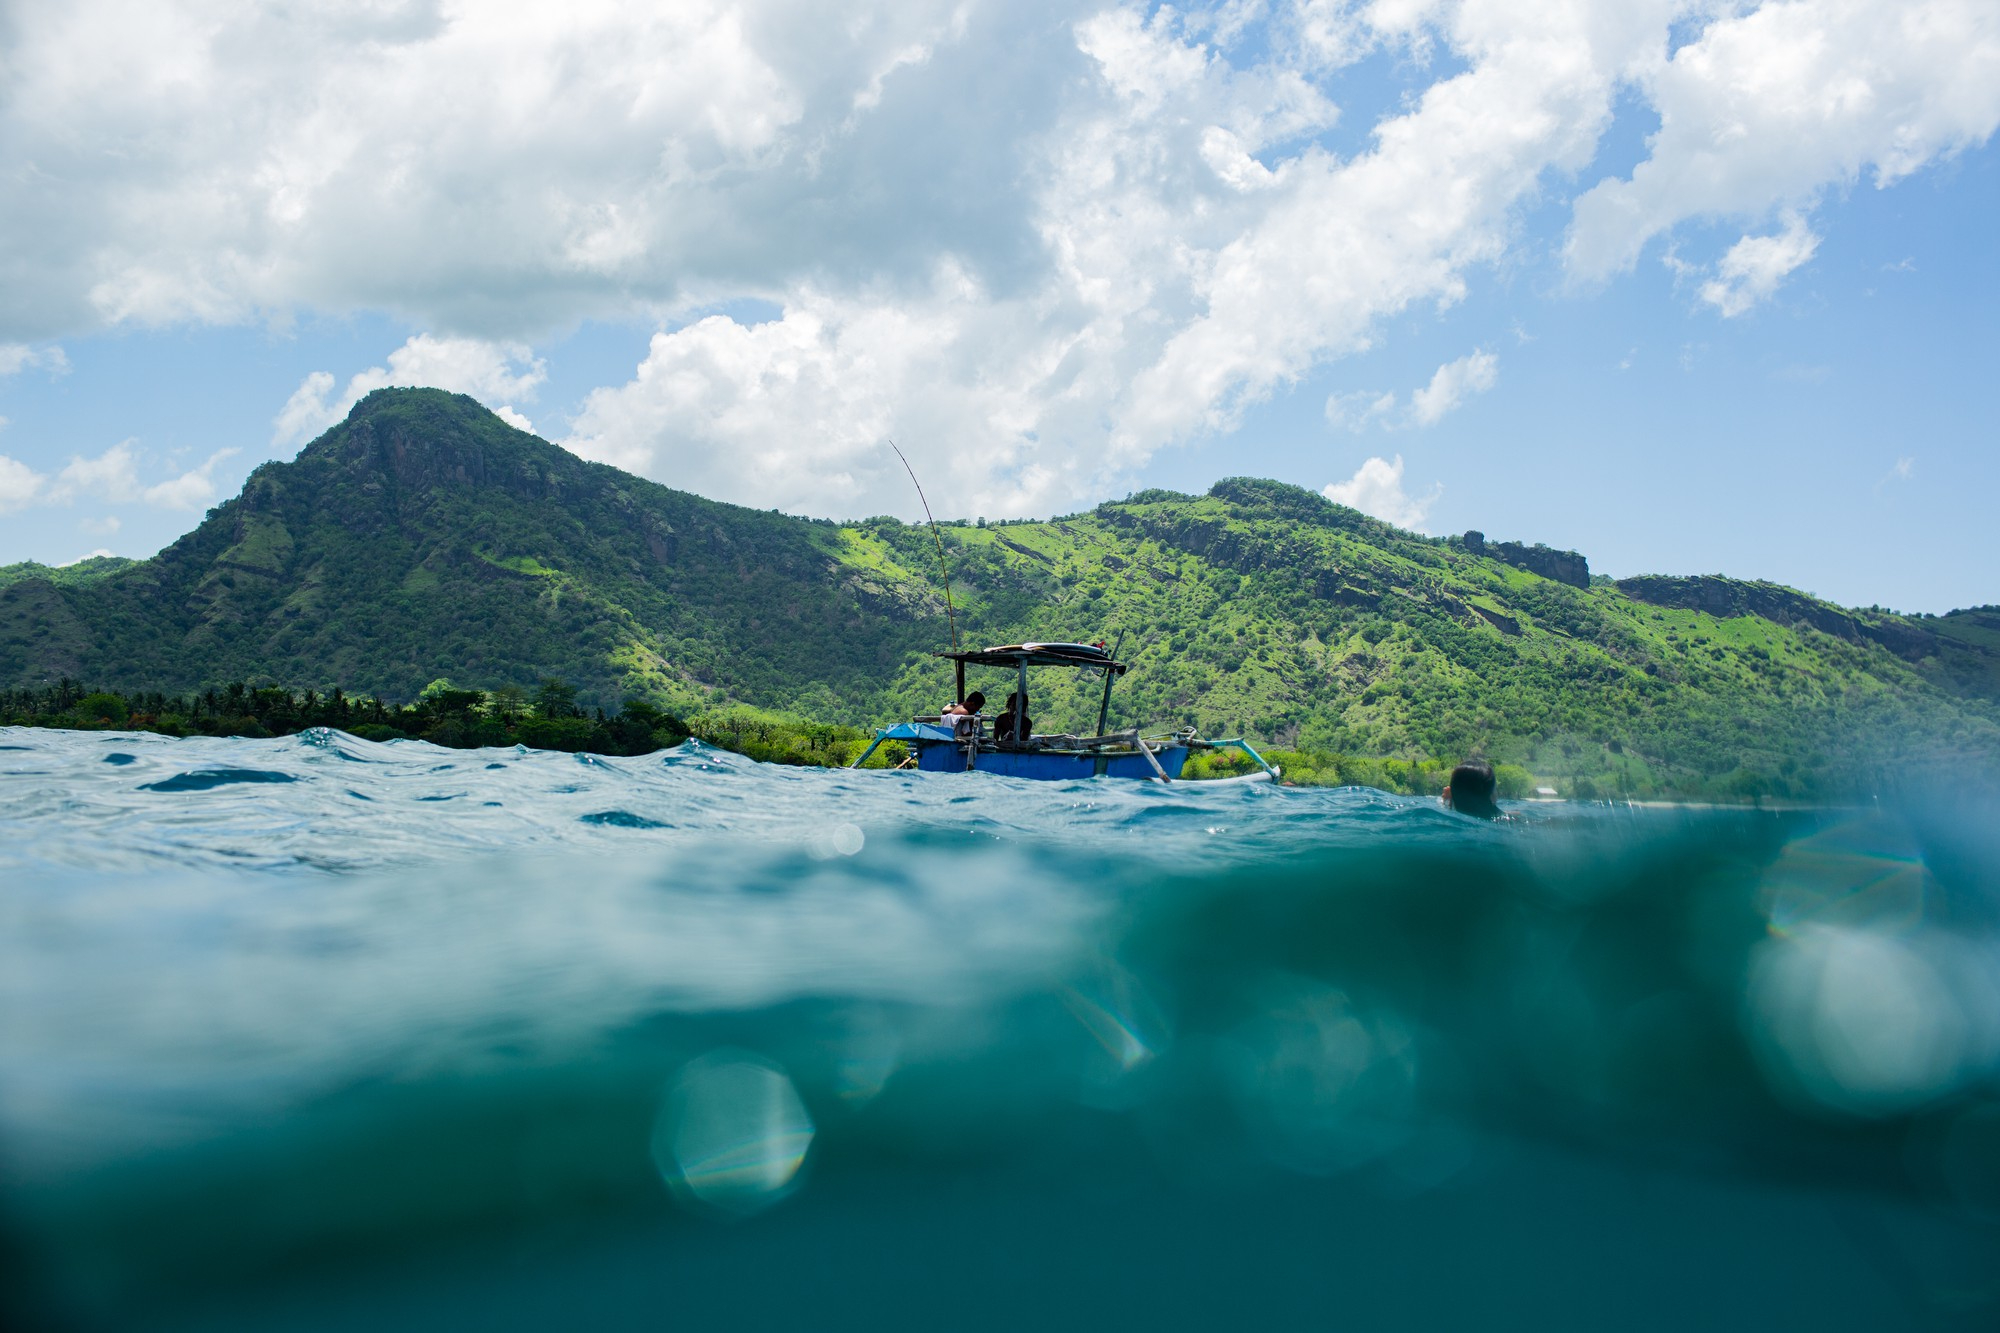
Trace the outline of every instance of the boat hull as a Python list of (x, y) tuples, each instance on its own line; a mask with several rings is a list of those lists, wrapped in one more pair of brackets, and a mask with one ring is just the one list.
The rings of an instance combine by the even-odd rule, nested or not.
[[(1067, 781), (1102, 776), (1136, 779), (1154, 779), (1158, 776), (1144, 754), (1134, 751), (1087, 753), (1054, 751), (1006, 751), (982, 750), (974, 756), (972, 771), (1033, 780)], [(964, 745), (954, 741), (914, 740), (919, 770), (929, 772), (968, 772)], [(1186, 746), (1167, 744), (1152, 751), (1162, 771), (1171, 779), (1179, 779), (1189, 751)]]

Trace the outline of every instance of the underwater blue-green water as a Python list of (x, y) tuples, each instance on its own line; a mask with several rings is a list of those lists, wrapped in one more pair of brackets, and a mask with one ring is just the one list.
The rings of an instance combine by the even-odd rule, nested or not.
[(1995, 1329), (2000, 1312), (2000, 806), (1960, 799), (1790, 813), (1533, 804), (1492, 825), (1377, 792), (795, 770), (693, 745), (632, 760), (365, 742), (339, 733), (238, 741), (0, 728), (0, 1319), (12, 1327), (144, 1329), (550, 1328)]

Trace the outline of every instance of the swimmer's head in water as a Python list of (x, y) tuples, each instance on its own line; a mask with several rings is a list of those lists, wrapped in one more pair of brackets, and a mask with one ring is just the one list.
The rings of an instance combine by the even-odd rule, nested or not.
[(1448, 806), (1460, 812), (1484, 818), (1493, 818), (1501, 813), (1495, 801), (1496, 779), (1492, 766), (1484, 759), (1467, 759), (1454, 769), (1443, 796)]

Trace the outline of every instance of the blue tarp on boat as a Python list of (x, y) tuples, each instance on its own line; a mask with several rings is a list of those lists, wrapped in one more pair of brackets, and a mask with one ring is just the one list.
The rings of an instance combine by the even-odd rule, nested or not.
[[(1153, 780), (1157, 775), (1145, 756), (1135, 750), (1084, 753), (1044, 750), (1011, 750), (982, 747), (973, 758), (972, 770), (1034, 780), (1070, 780), (1104, 776)], [(919, 770), (930, 772), (962, 772), (967, 770), (966, 745), (951, 738), (947, 729), (907, 723), (917, 736), (899, 737), (892, 734), (903, 727), (885, 730), (885, 738), (910, 740), (917, 752)], [(1168, 745), (1154, 748), (1154, 756), (1167, 778), (1179, 778), (1188, 754), (1187, 746)], [(926, 737), (923, 732), (940, 733)]]

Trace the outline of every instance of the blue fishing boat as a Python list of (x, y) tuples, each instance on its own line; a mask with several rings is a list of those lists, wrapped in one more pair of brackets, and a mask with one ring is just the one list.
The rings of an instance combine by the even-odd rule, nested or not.
[[(907, 765), (926, 772), (981, 772), (1038, 780), (1075, 780), (1103, 776), (1171, 783), (1181, 778), (1189, 754), (1207, 750), (1236, 749), (1252, 758), (1261, 770), (1248, 778), (1275, 781), (1280, 773), (1242, 739), (1205, 740), (1191, 726), (1167, 733), (1147, 733), (1139, 729), (1107, 732), (1112, 685), (1130, 666), (1116, 661), (1102, 644), (1027, 643), (934, 654), (955, 664), (955, 697), (960, 707), (967, 706), (967, 667), (994, 668), (1012, 672), (1015, 686), (1009, 706), (990, 718), (979, 711), (925, 715), (880, 730), (852, 767), (859, 768), (884, 742), (901, 741), (911, 753)], [(1030, 667), (1102, 673), (1102, 690), (1095, 734), (1041, 733), (1033, 730), (1029, 686)]]

